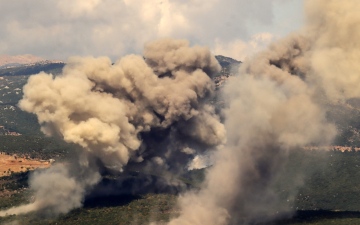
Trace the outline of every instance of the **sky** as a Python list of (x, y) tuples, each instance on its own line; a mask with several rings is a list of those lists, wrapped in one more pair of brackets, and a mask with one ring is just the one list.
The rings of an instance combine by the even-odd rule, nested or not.
[(32, 0), (18, 0), (14, 1), (0, 0), (0, 55), (10, 55), (31, 54), (48, 59), (65, 60), (71, 56), (108, 56), (113, 60), (127, 54), (141, 54), (144, 44), (152, 40), (165, 37), (187, 39), (194, 45), (204, 45), (209, 47), (214, 54), (221, 54), (242, 60), (263, 48), (272, 41), (300, 28), (303, 23), (303, 0), (159, 0)]

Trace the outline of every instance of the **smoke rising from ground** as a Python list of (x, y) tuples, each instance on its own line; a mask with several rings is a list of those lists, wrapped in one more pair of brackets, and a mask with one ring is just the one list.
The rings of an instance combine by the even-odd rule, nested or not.
[[(360, 8), (360, 2), (353, 0), (344, 2), (323, 0), (317, 1), (306, 1), (307, 23), (303, 30), (273, 44), (265, 51), (257, 55), (241, 66), (238, 76), (230, 80), (225, 88), (224, 96), (229, 100), (225, 115), (226, 120), (227, 144), (217, 152), (215, 164), (209, 171), (203, 189), (197, 192), (187, 193), (178, 200), (182, 211), (181, 215), (168, 223), (172, 225), (196, 225), (207, 224), (214, 225), (237, 224), (246, 224), (265, 221), (290, 212), (291, 208), (282, 208), (278, 205), (279, 197), (272, 185), (282, 170), (289, 151), (298, 147), (309, 145), (321, 145), (330, 143), (336, 134), (335, 126), (327, 122), (325, 109), (320, 103), (322, 97), (332, 101), (345, 100), (349, 98), (360, 97), (358, 88), (359, 78), (358, 55), (360, 51), (358, 43), (358, 29), (360, 18), (357, 12)], [(291, 188), (296, 189), (301, 180)]]
[[(53, 216), (62, 213), (66, 213), (75, 208), (81, 207), (85, 192), (88, 190), (100, 180), (100, 175), (92, 168), (82, 168), (78, 166), (66, 165), (59, 164), (53, 166), (48, 169), (34, 172), (29, 179), (29, 185), (31, 189), (35, 193), (34, 198), (34, 202), (23, 206), (11, 208), (0, 212), (0, 216), (29, 213), (29, 212), (36, 211), (46, 216)], [(76, 174), (72, 171), (77, 171)]]
[[(31, 77), (24, 89), (24, 98), (20, 103), (20, 107), (26, 111), (36, 114), (42, 126), (44, 133), (49, 135), (60, 134), (65, 141), (78, 144), (85, 149), (101, 159), (105, 166), (120, 170), (129, 160), (141, 146), (141, 132), (148, 132), (153, 128), (166, 129), (175, 122), (187, 124), (193, 123), (195, 128), (190, 135), (205, 143), (211, 140), (210, 145), (220, 144), (224, 137), (224, 129), (214, 116), (213, 109), (200, 101), (213, 92), (213, 84), (206, 70), (210, 75), (220, 69), (217, 61), (211, 56), (208, 49), (200, 47), (189, 48), (187, 41), (161, 40), (148, 44), (144, 51), (145, 60), (140, 56), (132, 55), (122, 58), (113, 65), (109, 58), (72, 58), (64, 69), (62, 76), (54, 78), (50, 75), (44, 73)], [(200, 132), (205, 129), (213, 132)], [(140, 155), (138, 160), (142, 160)]]
[[(215, 163), (209, 170), (202, 189), (188, 192), (179, 198), (180, 216), (170, 221), (168, 225), (204, 225), (247, 224), (271, 219), (292, 210), (279, 205), (279, 197), (273, 186), (287, 159), (289, 151), (308, 145), (324, 145), (330, 143), (336, 134), (336, 127), (326, 120), (326, 110), (321, 104), (323, 98), (334, 102), (359, 97), (357, 56), (360, 51), (357, 43), (360, 5), (356, 0), (342, 2), (335, 0), (311, 1), (306, 1), (307, 23), (304, 29), (271, 45), (267, 50), (257, 55), (242, 65), (239, 75), (229, 80), (223, 94), (227, 102), (225, 111), (225, 129), (214, 112), (214, 108), (205, 101), (213, 93), (213, 85), (210, 78), (220, 67), (206, 48), (198, 47), (189, 48), (187, 41), (167, 39), (150, 43), (145, 47), (144, 57), (133, 55), (122, 58), (113, 65), (109, 58), (72, 58), (61, 76), (55, 77), (44, 73), (31, 77), (24, 90), (25, 96), (19, 105), (25, 110), (36, 114), (44, 132), (49, 135), (60, 135), (67, 141), (80, 145), (87, 152), (78, 165), (85, 170), (92, 168), (91, 158), (99, 159), (105, 167), (119, 172), (127, 165), (138, 165), (163, 170), (177, 170), (186, 164), (189, 155), (203, 152), (207, 149), (218, 148), (214, 155)], [(55, 208), (52, 201), (43, 204), (42, 197), (51, 195), (53, 191), (45, 181), (43, 185), (31, 184), (38, 196), (34, 203), (8, 210), (8, 213), (24, 213), (34, 210), (43, 210), (45, 205), (57, 213), (64, 213), (81, 205), (84, 193), (98, 181), (97, 169), (88, 175), (74, 174), (67, 169), (55, 169), (65, 182), (63, 189), (66, 197), (75, 197), (75, 201)], [(33, 175), (33, 181), (47, 179), (48, 172)], [(301, 181), (293, 185), (294, 191)], [(78, 181), (79, 176), (84, 180)]]
[(326, 121), (325, 113), (322, 109), (313, 99), (313, 92), (306, 82), (299, 76), (291, 74), (292, 69), (276, 67), (282, 63), (286, 66), (292, 66), (297, 64), (297, 56), (302, 55), (296, 51), (299, 44), (292, 38), (290, 42), (286, 40), (273, 46), (267, 51), (260, 54), (252, 61), (243, 65), (240, 75), (230, 80), (225, 89), (224, 97), (230, 100), (228, 108), (225, 112), (226, 118), (227, 142), (225, 147), (217, 152), (215, 164), (208, 174), (204, 189), (197, 193), (190, 193), (179, 199), (184, 213), (168, 224), (174, 225), (195, 224), (245, 224), (259, 220), (275, 217), (278, 211), (283, 212), (291, 209), (278, 208), (279, 198), (272, 187), (287, 158), (288, 151), (303, 146), (314, 144), (319, 145), (329, 143), (336, 133), (335, 127)]
[(360, 67), (357, 62), (360, 56), (360, 47), (359, 43), (360, 33), (360, 15), (357, 13), (360, 8), (360, 2), (355, 0), (346, 1), (341, 3), (334, 0), (329, 1), (321, 0), (319, 1), (307, 1), (305, 7), (306, 7), (308, 24), (307, 30), (307, 34), (312, 44), (309, 54), (311, 73), (320, 84), (330, 98), (336, 100), (359, 97), (360, 93), (358, 86), (360, 82), (360, 75), (359, 77)]
[[(190, 47), (188, 41), (180, 40), (163, 39), (146, 44), (143, 56), (130, 55), (120, 59), (114, 64), (107, 57), (97, 58), (71, 58), (60, 76), (42, 73), (30, 77), (24, 89), (24, 96), (18, 105), (25, 111), (36, 114), (42, 130), (46, 135), (58, 135), (67, 142), (79, 145), (84, 150), (78, 162), (72, 163), (74, 168), (58, 165), (41, 172), (35, 172), (30, 180), (30, 185), (35, 194), (35, 201), (30, 204), (3, 211), (0, 215), (25, 213), (33, 211), (54, 215), (67, 212), (82, 205), (85, 193), (101, 179), (95, 161), (103, 167), (116, 172), (121, 172), (128, 163), (137, 164), (143, 168), (176, 171), (184, 169), (194, 153), (215, 147), (225, 141), (225, 130), (215, 113), (213, 107), (206, 102), (207, 98), (212, 96), (215, 87), (210, 77), (221, 68), (207, 47)], [(192, 152), (185, 151), (192, 148)]]

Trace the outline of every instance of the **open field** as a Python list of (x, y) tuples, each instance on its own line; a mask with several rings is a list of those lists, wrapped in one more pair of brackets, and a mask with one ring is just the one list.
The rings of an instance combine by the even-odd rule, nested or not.
[(21, 158), (23, 157), (18, 157), (15, 155), (9, 155), (0, 152), (0, 177), (5, 176), (11, 175), (11, 173), (16, 172), (24, 172), (28, 170), (33, 170), (39, 168), (46, 168), (50, 166), (51, 165), (50, 161), (40, 160)]

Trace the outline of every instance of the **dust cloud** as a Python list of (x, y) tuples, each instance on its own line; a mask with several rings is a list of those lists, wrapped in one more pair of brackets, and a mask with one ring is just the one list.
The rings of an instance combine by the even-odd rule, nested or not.
[(198, 46), (190, 47), (189, 42), (185, 40), (160, 39), (146, 44), (143, 56), (129, 55), (122, 58), (113, 64), (108, 57), (90, 58), (73, 57), (69, 60), (61, 75), (55, 77), (51, 74), (41, 73), (30, 77), (24, 88), (24, 95), (19, 104), (20, 108), (27, 112), (36, 114), (42, 130), (46, 135), (62, 137), (66, 142), (77, 144), (82, 149), (79, 160), (69, 162), (65, 165), (56, 165), (47, 170), (34, 173), (30, 179), (30, 187), (34, 194), (35, 199), (33, 203), (0, 212), (0, 215), (26, 213), (33, 211), (53, 215), (66, 213), (75, 208), (81, 207), (86, 193), (100, 181), (99, 166), (115, 173), (121, 173), (130, 162), (134, 168), (142, 167), (151, 170), (178, 172), (185, 169), (187, 164), (198, 153), (210, 150), (225, 142), (225, 130), (208, 99), (212, 97), (215, 89), (211, 77), (220, 71), (219, 64), (208, 48)]
[[(309, 1), (305, 3), (307, 22), (302, 30), (272, 44), (267, 49), (250, 59), (241, 66), (238, 76), (230, 79), (223, 93), (228, 102), (225, 111), (225, 124), (227, 136), (227, 142), (223, 148), (216, 152), (214, 167), (209, 169), (204, 186), (201, 190), (188, 193), (180, 197), (179, 202), (182, 212), (179, 217), (170, 221), (169, 225), (201, 225), (250, 224), (267, 221), (291, 213), (292, 209), (279, 205), (279, 197), (273, 186), (287, 159), (289, 151), (305, 145), (323, 145), (331, 143), (337, 132), (335, 126), (326, 120), (326, 110), (321, 103), (325, 101), (336, 102), (359, 96), (359, 67), (357, 62), (359, 51), (358, 34), (360, 2), (355, 0), (343, 2), (322, 0), (318, 1)], [(295, 191), (302, 182), (298, 181), (292, 187)]]
[[(96, 184), (100, 178), (92, 159), (99, 159), (106, 169), (120, 172), (128, 165), (139, 165), (159, 170), (178, 171), (189, 163), (189, 156), (201, 155), (208, 150), (215, 150), (212, 156), (214, 164), (208, 171), (202, 189), (185, 192), (179, 197), (180, 215), (170, 221), (168, 225), (204, 225), (247, 224), (266, 221), (291, 212), (289, 208), (281, 206), (278, 194), (274, 189), (274, 183), (283, 169), (290, 151), (309, 145), (325, 145), (331, 143), (337, 132), (335, 126), (326, 120), (326, 109), (322, 104), (323, 100), (335, 102), (360, 97), (358, 64), (360, 27), (360, 2), (356, 0), (340, 1), (332, 0), (305, 1), (306, 23), (303, 29), (270, 45), (267, 49), (243, 63), (237, 76), (229, 79), (222, 94), (226, 102), (222, 113), (225, 119), (224, 125), (208, 100), (214, 93), (214, 86), (210, 78), (219, 71), (219, 65), (206, 47), (189, 47), (188, 41), (165, 39), (148, 43), (145, 47), (144, 56), (130, 55), (122, 58), (113, 64), (109, 58), (72, 58), (60, 76), (42, 73), (31, 77), (24, 89), (24, 98), (19, 104), (23, 110), (36, 114), (45, 134), (62, 136), (65, 141), (77, 144), (83, 148), (83, 156), (77, 163), (81, 173), (55, 167), (45, 172), (35, 173), (30, 182), (36, 197), (34, 203), (0, 212), (18, 214), (49, 207), (53, 212), (64, 213), (81, 206), (85, 192)], [(64, 199), (73, 198), (72, 202), (56, 205), (51, 201), (43, 202), (42, 198), (56, 195), (48, 182), (40, 184), (36, 180), (52, 180), (52, 173), (56, 173), (53, 183), (65, 181), (61, 187)], [(301, 184), (300, 180), (293, 185), (294, 191)]]

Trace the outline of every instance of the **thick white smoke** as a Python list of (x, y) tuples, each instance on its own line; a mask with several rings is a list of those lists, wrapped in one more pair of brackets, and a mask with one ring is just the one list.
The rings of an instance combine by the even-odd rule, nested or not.
[[(148, 166), (150, 164), (171, 170), (181, 169), (171, 166), (174, 159), (187, 161), (191, 158), (183, 149), (192, 148), (194, 153), (215, 147), (225, 141), (225, 129), (215, 114), (213, 106), (209, 105), (205, 99), (212, 96), (215, 87), (210, 77), (221, 68), (207, 47), (190, 47), (188, 41), (180, 40), (163, 39), (146, 44), (143, 56), (131, 55), (122, 58), (113, 65), (109, 58), (71, 58), (60, 76), (42, 73), (30, 77), (24, 88), (24, 96), (18, 105), (25, 111), (36, 114), (45, 134), (61, 136), (66, 142), (78, 144), (84, 151), (80, 160), (73, 165), (74, 169), (59, 165), (42, 172), (34, 173), (30, 181), (31, 188), (35, 193), (35, 201), (29, 205), (17, 207), (0, 213), (0, 215), (26, 213), (34, 210), (52, 214), (64, 213), (81, 206), (85, 193), (100, 180), (100, 176), (92, 159), (99, 159), (102, 166), (113, 171), (121, 171), (130, 162)], [(157, 142), (151, 142), (151, 136), (161, 132), (163, 137)], [(181, 167), (186, 168), (186, 162)]]
[(303, 30), (271, 45), (269, 49), (257, 55), (241, 66), (238, 76), (228, 81), (224, 95), (229, 101), (225, 114), (226, 118), (227, 143), (224, 148), (217, 152), (215, 165), (208, 172), (204, 186), (202, 190), (185, 194), (178, 200), (182, 211), (179, 217), (170, 221), (169, 225), (197, 225), (206, 224), (210, 225), (243, 224), (266, 221), (291, 210), (278, 204), (279, 198), (273, 187), (274, 182), (283, 168), (289, 151), (300, 146), (329, 144), (336, 133), (335, 126), (327, 122), (325, 108), (320, 103), (326, 99), (333, 102), (360, 97), (359, 87), (360, 81), (358, 60), (360, 51), (359, 36), (360, 17), (358, 13), (360, 9), (360, 2), (356, 0), (342, 1), (330, 0), (306, 1), (307, 23)]

